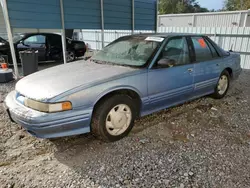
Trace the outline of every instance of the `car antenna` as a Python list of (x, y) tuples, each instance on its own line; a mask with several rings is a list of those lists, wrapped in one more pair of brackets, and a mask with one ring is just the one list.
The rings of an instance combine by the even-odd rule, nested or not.
[(232, 44), (230, 49), (229, 52), (233, 52), (233, 45), (235, 44)]

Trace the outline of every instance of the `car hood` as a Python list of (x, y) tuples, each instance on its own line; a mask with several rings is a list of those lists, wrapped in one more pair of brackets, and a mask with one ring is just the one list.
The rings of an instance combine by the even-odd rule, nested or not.
[(136, 71), (136, 69), (128, 67), (110, 65), (106, 64), (98, 64), (88, 61), (82, 61), (62, 65), (47, 69), (33, 74), (23, 78), (16, 85), (16, 91), (22, 95), (29, 98), (40, 101), (46, 101), (75, 88), (82, 87), (89, 87), (100, 82), (107, 81), (112, 78), (124, 74), (131, 72)]

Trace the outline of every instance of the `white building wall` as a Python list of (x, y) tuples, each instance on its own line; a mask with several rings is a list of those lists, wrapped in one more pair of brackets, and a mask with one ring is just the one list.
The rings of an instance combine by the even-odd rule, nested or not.
[(241, 23), (239, 23), (240, 17), (239, 19), (240, 14), (221, 14), (219, 15), (199, 15), (195, 16), (196, 23), (195, 26), (198, 27), (226, 27), (237, 26)]
[(158, 23), (160, 27), (188, 27), (186, 26), (195, 27), (244, 27), (245, 25), (250, 27), (250, 11), (232, 11), (230, 12), (216, 12), (188, 14), (177, 14), (159, 15), (158, 19)]
[(193, 15), (189, 15), (184, 17), (182, 16), (177, 16), (173, 15), (171, 16), (165, 16), (159, 17), (159, 26), (162, 27), (168, 27), (177, 26), (177, 27), (184, 26), (182, 27), (192, 26), (193, 22)]

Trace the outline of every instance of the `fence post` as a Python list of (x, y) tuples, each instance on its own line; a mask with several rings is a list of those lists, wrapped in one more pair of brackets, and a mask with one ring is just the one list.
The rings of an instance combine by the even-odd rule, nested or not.
[(135, 26), (135, 4), (134, 0), (132, 0), (132, 34), (134, 34)]
[(9, 17), (7, 4), (7, 0), (3, 0), (5, 1), (1, 1), (3, 6), (2, 9), (3, 7), (3, 11), (6, 27), (7, 32), (10, 48), (12, 59), (12, 63), (13, 61), (15, 76), (17, 80), (19, 77), (18, 67), (17, 62), (15, 49), (13, 39), (12, 29), (10, 23)]
[(67, 62), (67, 47), (66, 43), (65, 28), (64, 13), (64, 7), (63, 0), (60, 0), (60, 4), (61, 16), (61, 23), (62, 27), (61, 32), (61, 38), (62, 42), (63, 56), (64, 64), (68, 63)]
[(247, 11), (245, 16), (244, 21), (243, 27), (246, 27), (247, 19), (248, 19), (248, 15), (249, 11)]
[(195, 17), (196, 19), (195, 14), (193, 14), (193, 21), (192, 25), (194, 28), (196, 24), (195, 21)]
[(99, 49), (99, 36), (98, 31), (95, 31), (95, 37), (96, 45), (96, 49), (100, 50)]
[(242, 12), (239, 13), (238, 23), (238, 27), (242, 27), (241, 26), (240, 23), (241, 25), (241, 20)]
[(155, 28), (156, 26), (155, 30), (156, 34), (158, 32), (159, 24), (159, 18), (158, 14), (159, 10), (158, 12), (159, 6), (159, 0), (156, 0), (156, 21), (155, 19), (156, 23)]
[[(115, 31), (115, 41), (118, 37), (118, 33), (119, 32)], [(133, 34), (133, 33), (132, 32), (132, 34)]]
[(104, 40), (105, 40), (104, 37), (104, 5), (103, 0), (100, 0), (101, 6), (101, 29), (102, 27), (101, 32), (101, 34), (102, 38), (101, 36), (102, 40), (102, 47), (103, 49), (105, 45)]

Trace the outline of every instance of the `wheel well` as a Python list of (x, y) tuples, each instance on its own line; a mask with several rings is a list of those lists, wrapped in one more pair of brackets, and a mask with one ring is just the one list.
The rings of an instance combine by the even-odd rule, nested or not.
[(128, 96), (133, 100), (135, 101), (137, 114), (135, 115), (138, 117), (139, 117), (141, 108), (141, 103), (142, 105), (141, 99), (138, 93), (132, 90), (128, 89), (123, 89), (119, 90), (113, 91), (105, 95), (101, 98), (98, 101), (95, 105), (94, 108), (94, 112), (98, 106), (105, 100), (115, 95), (118, 95), (123, 94)]
[(228, 71), (229, 74), (231, 78), (233, 77), (233, 73), (232, 69), (228, 67), (229, 68), (224, 69), (227, 71)]

